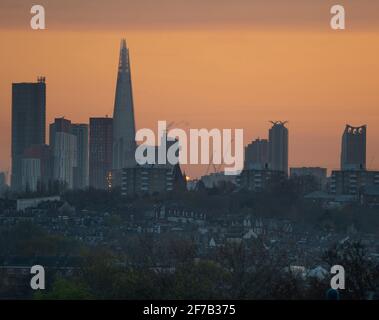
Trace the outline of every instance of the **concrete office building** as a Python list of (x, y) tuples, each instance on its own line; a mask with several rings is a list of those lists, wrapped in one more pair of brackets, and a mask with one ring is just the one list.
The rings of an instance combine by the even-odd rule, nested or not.
[(71, 128), (72, 134), (76, 137), (77, 143), (77, 165), (74, 169), (74, 189), (86, 189), (89, 185), (89, 129), (88, 124), (72, 124)]
[(179, 165), (136, 165), (133, 167), (127, 167), (123, 169), (122, 180), (122, 196), (128, 196), (161, 193), (176, 191), (182, 191), (186, 190), (186, 182)]
[(90, 118), (90, 128), (89, 151), (89, 183), (90, 187), (98, 189), (109, 189), (111, 186), (112, 158), (113, 146), (113, 119), (105, 117), (103, 118)]
[(53, 180), (62, 183), (68, 189), (74, 189), (74, 171), (77, 166), (77, 137), (72, 132), (71, 121), (63, 118), (56, 118), (54, 123), (50, 124), (50, 144), (52, 152), (53, 164)]
[(237, 186), (241, 189), (245, 189), (251, 191), (256, 191), (258, 192), (263, 190), (270, 186), (273, 183), (286, 179), (286, 175), (284, 171), (279, 170), (261, 169), (244, 169), (238, 177), (237, 175)]
[(366, 136), (367, 126), (365, 125), (358, 127), (353, 127), (349, 125), (346, 125), (342, 138), (341, 155), (341, 170), (366, 170)]
[(287, 176), (288, 172), (288, 130), (285, 126), (286, 122), (277, 121), (275, 122), (270, 122), (274, 125), (269, 129), (269, 166), (271, 170), (278, 171), (283, 171)]
[(52, 178), (52, 159), (50, 147), (46, 145), (35, 145), (26, 149), (23, 156), (22, 163), (22, 191), (27, 191), (31, 192), (47, 190)]
[(60, 196), (50, 196), (48, 197), (33, 198), (21, 199), (17, 199), (17, 201), (16, 205), (17, 211), (24, 211), (30, 208), (37, 208), (39, 204), (43, 203), (44, 202), (56, 202), (61, 201), (61, 200)]
[(0, 172), (0, 196), (1, 196), (3, 192), (7, 189), (7, 185), (6, 176), (5, 172)]
[(231, 184), (236, 185), (236, 175), (227, 175), (226, 176), (224, 172), (216, 172), (205, 175), (201, 177), (201, 181), (203, 182), (205, 187), (208, 188), (219, 187), (226, 184)]
[(318, 183), (321, 189), (325, 187), (327, 182), (327, 170), (326, 168), (316, 167), (293, 167), (291, 168), (290, 169), (290, 177), (292, 178), (296, 177), (311, 176), (315, 178), (315, 179)]
[(22, 187), (22, 160), (25, 149), (33, 145), (41, 145), (45, 144), (46, 116), (46, 86), (44, 77), (40, 77), (36, 83), (12, 83), (12, 134), (11, 149), (12, 161), (11, 184), (12, 189), (16, 191), (20, 191)]
[(332, 171), (330, 179), (329, 193), (336, 195), (353, 195), (358, 196), (361, 191), (366, 187), (379, 186), (379, 171), (353, 170), (345, 170), (337, 171)]
[(267, 139), (260, 139), (258, 138), (246, 146), (245, 148), (244, 169), (261, 169), (268, 168), (269, 160), (268, 149), (269, 151), (269, 144)]

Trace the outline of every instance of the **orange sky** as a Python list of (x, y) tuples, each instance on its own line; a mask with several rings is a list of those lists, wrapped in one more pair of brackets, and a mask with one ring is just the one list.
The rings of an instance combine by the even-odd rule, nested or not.
[[(196, 27), (176, 28), (140, 28), (100, 30), (65, 30), (61, 26), (43, 31), (32, 31), (27, 28), (0, 28), (1, 49), (0, 58), (0, 171), (9, 168), (11, 87), (11, 82), (34, 81), (38, 75), (46, 75), (47, 89), (47, 119), (49, 124), (55, 116), (63, 116), (75, 122), (87, 122), (90, 116), (112, 115), (120, 37), (126, 37), (130, 52), (137, 128), (148, 127), (155, 129), (157, 120), (178, 121), (186, 120), (191, 128), (245, 128), (245, 143), (256, 137), (266, 138), (270, 120), (287, 120), (290, 134), (290, 166), (325, 166), (331, 169), (339, 167), (340, 140), (345, 124), (368, 124), (368, 150), (367, 163), (370, 168), (379, 168), (378, 142), (379, 138), (379, 96), (378, 92), (379, 74), (379, 31), (373, 30), (334, 32), (326, 28), (270, 27), (266, 29), (234, 25), (233, 29), (219, 24), (216, 28)], [(204, 175), (204, 169), (185, 168), (190, 175)]]

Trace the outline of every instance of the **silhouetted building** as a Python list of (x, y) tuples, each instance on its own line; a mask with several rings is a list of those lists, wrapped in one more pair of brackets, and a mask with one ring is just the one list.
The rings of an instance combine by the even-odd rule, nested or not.
[(329, 192), (334, 195), (358, 195), (364, 187), (375, 186), (379, 186), (379, 171), (353, 170), (344, 170), (340, 171), (332, 171), (331, 175), (330, 180)]
[(37, 198), (33, 197), (34, 198), (21, 199), (17, 199), (17, 211), (24, 211), (28, 209), (29, 208), (37, 208), (39, 204), (43, 203), (44, 202), (57, 202), (61, 200), (60, 196), (50, 196), (46, 197), (41, 197)]
[(35, 145), (26, 149), (23, 156), (22, 163), (22, 191), (26, 191), (33, 192), (38, 191), (42, 192), (47, 190), (52, 179), (52, 159), (50, 147), (46, 145)]
[(310, 176), (314, 177), (318, 184), (319, 184), (320, 188), (324, 188), (326, 184), (327, 180), (327, 170), (326, 168), (316, 167), (292, 167), (294, 168), (290, 168), (290, 176), (291, 178), (296, 177)]
[(366, 170), (366, 125), (358, 127), (353, 127), (347, 124), (342, 137), (341, 162), (341, 170)]
[(269, 159), (268, 152), (269, 148), (269, 144), (267, 139), (257, 139), (245, 147), (245, 163), (244, 167), (247, 169), (261, 169), (268, 168)]
[(197, 184), (200, 182), (204, 185), (204, 184), (201, 180), (197, 179), (188, 179), (186, 182), (187, 190), (190, 191), (196, 191)]
[(112, 168), (113, 135), (113, 118), (90, 118), (90, 125), (89, 170), (89, 181), (90, 187), (98, 189), (106, 189), (110, 188), (110, 179)]
[(360, 193), (361, 198), (361, 200), (360, 198), (362, 204), (370, 207), (374, 207), (378, 208), (379, 206), (379, 185), (375, 185), (373, 186), (369, 186), (363, 187), (361, 194)]
[(4, 172), (0, 172), (0, 195), (6, 190), (7, 186), (6, 178), (6, 174)]
[(63, 118), (56, 118), (54, 123), (50, 124), (50, 144), (52, 152), (53, 162), (53, 180), (62, 184), (66, 189), (74, 189), (74, 171), (77, 166), (77, 137), (72, 132), (72, 128), (71, 121)]
[(33, 145), (40, 145), (45, 144), (46, 116), (46, 91), (45, 78), (40, 77), (37, 83), (16, 83), (12, 84), (12, 144), (11, 148), (12, 160), (12, 164), (11, 185), (13, 190), (17, 191), (21, 189), (22, 185), (22, 159), (25, 149)]
[(185, 176), (183, 175), (179, 165), (136, 165), (133, 167), (128, 167), (123, 169), (122, 180), (122, 196), (163, 193), (173, 191), (182, 191), (186, 190), (186, 185)]
[(71, 129), (72, 127), (72, 135), (76, 136), (77, 144), (77, 165), (74, 169), (74, 189), (86, 189), (89, 185), (89, 133), (88, 124), (72, 124)]
[(276, 121), (277, 122), (272, 122), (273, 126), (269, 129), (269, 166), (271, 170), (278, 171), (282, 171), (288, 174), (288, 130), (285, 126), (286, 122)]
[(206, 188), (210, 188), (219, 187), (226, 184), (230, 184), (235, 185), (236, 183), (236, 175), (227, 175), (226, 176), (224, 172), (215, 172), (207, 175), (201, 176), (201, 180), (204, 184)]
[(241, 189), (245, 189), (251, 191), (261, 191), (265, 189), (274, 183), (277, 183), (285, 179), (286, 179), (286, 172), (278, 170), (262, 169), (244, 169), (238, 177), (237, 175), (237, 186)]
[(4, 186), (6, 183), (6, 176), (5, 172), (0, 172), (0, 186)]
[(115, 183), (120, 184), (121, 170), (126, 167), (133, 166), (136, 164), (135, 157), (136, 144), (135, 139), (135, 124), (131, 76), (129, 56), (129, 51), (126, 45), (126, 41), (122, 39), (121, 44), (118, 69), (113, 120), (113, 163), (112, 165)]

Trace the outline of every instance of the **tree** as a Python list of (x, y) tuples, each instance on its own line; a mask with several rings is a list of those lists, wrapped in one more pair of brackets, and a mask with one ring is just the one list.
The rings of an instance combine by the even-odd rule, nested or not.
[(331, 268), (334, 265), (340, 265), (344, 267), (345, 271), (345, 277), (346, 289), (342, 293), (342, 297), (349, 299), (366, 299), (369, 292), (376, 292), (379, 287), (379, 266), (373, 262), (373, 261), (370, 257), (366, 248), (361, 242), (357, 242), (346, 241), (346, 242), (337, 244), (325, 252), (323, 259)]
[(46, 292), (42, 291), (37, 291), (34, 295), (34, 299), (41, 300), (82, 300), (91, 299), (92, 297), (86, 285), (79, 281), (75, 280), (69, 280), (58, 277), (54, 282), (51, 290)]

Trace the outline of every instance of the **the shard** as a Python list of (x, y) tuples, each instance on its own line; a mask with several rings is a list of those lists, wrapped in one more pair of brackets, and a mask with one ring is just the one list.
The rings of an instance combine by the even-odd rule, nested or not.
[(114, 109), (113, 120), (113, 170), (116, 175), (121, 169), (135, 165), (135, 151), (136, 147), (135, 136), (135, 124), (133, 100), (129, 53), (125, 40), (123, 39), (121, 43), (116, 89)]

